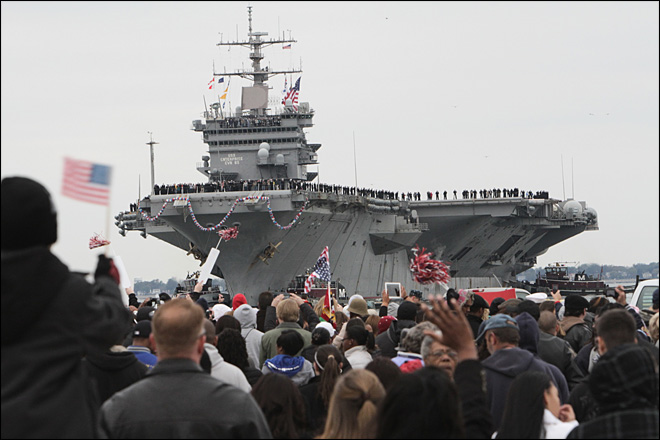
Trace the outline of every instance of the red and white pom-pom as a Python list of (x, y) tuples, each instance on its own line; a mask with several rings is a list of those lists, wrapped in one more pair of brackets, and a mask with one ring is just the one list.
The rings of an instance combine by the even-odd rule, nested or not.
[(415, 245), (415, 248), (411, 249), (415, 257), (410, 260), (410, 268), (414, 280), (422, 284), (430, 284), (432, 283), (445, 284), (450, 280), (449, 267), (440, 261), (432, 259), (433, 253), (427, 252), (423, 247), (420, 252), (419, 245)]
[(111, 242), (105, 239), (99, 234), (96, 234), (90, 238), (89, 243), (89, 249), (93, 249), (111, 244), (109, 243)]
[(233, 227), (231, 228), (225, 229), (218, 231), (219, 236), (224, 240), (227, 241), (236, 238), (238, 234), (238, 227)]

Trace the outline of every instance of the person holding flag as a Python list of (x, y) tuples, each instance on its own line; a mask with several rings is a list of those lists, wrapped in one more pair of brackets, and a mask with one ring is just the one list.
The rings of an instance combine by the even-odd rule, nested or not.
[(326, 246), (317, 261), (313, 271), (307, 279), (305, 283), (304, 293), (309, 293), (311, 289), (314, 278), (318, 278), (327, 283), (327, 288), (326, 293), (324, 296), (324, 304), (321, 318), (330, 323), (336, 328), (336, 321), (334, 311), (334, 307), (332, 299), (331, 286), (331, 277), (329, 261), (329, 254), (328, 247)]

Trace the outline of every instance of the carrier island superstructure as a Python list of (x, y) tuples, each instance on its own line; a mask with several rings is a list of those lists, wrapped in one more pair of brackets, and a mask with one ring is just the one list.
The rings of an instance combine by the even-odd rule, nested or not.
[(218, 230), (237, 226), (240, 234), (234, 239), (220, 242), (220, 254), (211, 273), (225, 279), (231, 294), (244, 293), (253, 305), (261, 291), (284, 291), (296, 277), (300, 278), (310, 271), (325, 246), (329, 246), (332, 280), (341, 286), (340, 295), (378, 296), (386, 282), (397, 281), (426, 293), (444, 293), (440, 285), (421, 285), (413, 282), (409, 268), (413, 247), (418, 244), (449, 265), (452, 277), (496, 277), (503, 282), (515, 280), (515, 275), (535, 266), (536, 258), (552, 246), (584, 231), (598, 229), (597, 213), (583, 201), (513, 197), (414, 201), (371, 197), (337, 191), (318, 190), (317, 173), (307, 167), (317, 165), (320, 144), (308, 143), (304, 130), (313, 127), (314, 111), (307, 102), (285, 101), (282, 106), (269, 101), (268, 79), (274, 76), (301, 73), (300, 69), (273, 71), (261, 64), (267, 46), (293, 43), (291, 39), (266, 39), (267, 32), (253, 32), (251, 10), (248, 6), (248, 40), (218, 43), (219, 46), (240, 46), (249, 50), (252, 69), (215, 74), (224, 77), (242, 77), (251, 81), (251, 86), (242, 88), (241, 106), (233, 111), (223, 110), (220, 102), (212, 104), (201, 119), (192, 121), (192, 129), (200, 133), (208, 149), (197, 168), (205, 177), (206, 183), (195, 188), (177, 189), (176, 194), (153, 193), (139, 201), (139, 209), (118, 213), (116, 224), (123, 236), (128, 231), (140, 231), (145, 238), (150, 235), (179, 248), (202, 263), (219, 240)]

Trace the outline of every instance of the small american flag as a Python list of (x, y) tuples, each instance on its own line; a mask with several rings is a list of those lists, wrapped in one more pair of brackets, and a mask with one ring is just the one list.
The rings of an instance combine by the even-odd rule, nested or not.
[(307, 279), (305, 283), (305, 288), (304, 292), (307, 293), (311, 290), (312, 284), (314, 278), (318, 278), (329, 283), (331, 279), (329, 260), (328, 247), (326, 246), (317, 261), (313, 271), (311, 275)]
[(109, 166), (69, 158), (65, 158), (64, 171), (62, 186), (62, 194), (69, 197), (86, 202), (104, 205), (108, 205), (110, 197), (110, 189), (111, 167)]
[(285, 45), (281, 48), (284, 49), (291, 49), (291, 44), (286, 44), (288, 45)]

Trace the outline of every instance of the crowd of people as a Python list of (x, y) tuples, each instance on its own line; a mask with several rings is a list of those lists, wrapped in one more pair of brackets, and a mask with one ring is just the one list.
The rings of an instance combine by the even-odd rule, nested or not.
[[(613, 302), (602, 295), (589, 300), (581, 296), (539, 292), (523, 298), (487, 300), (471, 291), (449, 289), (444, 297), (423, 298), (420, 291), (402, 289), (402, 301), (393, 301), (384, 290), (379, 310), (371, 309), (360, 295), (352, 295), (344, 307), (334, 300), (334, 319), (321, 302), (313, 304), (302, 296), (260, 292), (257, 304), (249, 304), (244, 294), (222, 297), (211, 307), (199, 294), (204, 286), (199, 282), (191, 294), (160, 294), (155, 304), (147, 300), (139, 304), (131, 288), (122, 290), (113, 260), (99, 254), (93, 285), (67, 268), (49, 249), (57, 239), (57, 215), (46, 187), (30, 179), (15, 177), (2, 179), (2, 438), (538, 438), (658, 438), (658, 290), (653, 295), (653, 318), (647, 323), (626, 301), (625, 292), (618, 286)], [(21, 203), (24, 216), (15, 216), (12, 208)]]
[[(246, 179), (237, 181), (231, 180), (222, 180), (203, 183), (187, 183), (164, 185), (155, 185), (153, 191), (155, 195), (169, 195), (201, 193), (245, 191), (280, 190), (299, 190), (347, 195), (354, 195), (385, 200), (422, 201), (422, 192), (397, 192), (329, 184), (305, 182), (298, 179)], [(549, 199), (548, 191), (526, 191), (515, 188), (510, 189), (502, 188), (494, 188), (492, 189), (470, 190), (463, 190), (461, 194), (462, 199), (524, 198), (529, 199)], [(441, 193), (437, 191), (427, 191), (427, 200), (433, 200), (435, 194), (435, 200), (448, 200), (448, 192), (446, 190)], [(449, 199), (458, 200), (458, 192), (453, 189), (453, 197), (449, 193)]]

